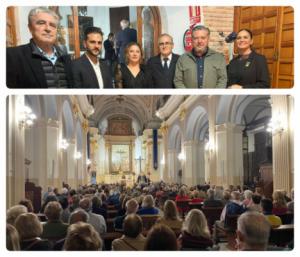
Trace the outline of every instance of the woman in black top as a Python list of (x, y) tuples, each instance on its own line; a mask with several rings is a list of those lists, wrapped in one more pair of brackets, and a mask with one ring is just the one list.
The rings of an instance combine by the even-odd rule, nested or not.
[(269, 73), (266, 58), (262, 55), (255, 52), (252, 47), (253, 42), (252, 33), (249, 29), (243, 29), (238, 32), (236, 40), (236, 44), (238, 49), (238, 56), (232, 59), (227, 68), (228, 81), (227, 86), (229, 88), (239, 89), (242, 88), (269, 88), (270, 86)]
[(142, 50), (139, 44), (134, 42), (131, 42), (126, 46), (125, 51), (125, 60), (126, 64), (122, 64), (118, 65), (116, 76), (116, 88), (148, 88), (148, 81), (145, 67), (142, 63), (143, 58), (142, 57)]

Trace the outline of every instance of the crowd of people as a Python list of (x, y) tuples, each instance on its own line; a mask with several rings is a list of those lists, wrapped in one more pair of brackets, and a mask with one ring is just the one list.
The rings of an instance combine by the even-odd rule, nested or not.
[(173, 37), (167, 33), (161, 34), (158, 38), (159, 54), (144, 62), (143, 51), (137, 40), (137, 31), (130, 27), (129, 20), (120, 20), (121, 30), (116, 36), (110, 32), (104, 43), (105, 53), (105, 60), (99, 59), (102, 51), (103, 39), (103, 33), (100, 27), (88, 27), (84, 32), (83, 44), (86, 52), (79, 58), (74, 60), (57, 45), (57, 36), (59, 21), (58, 15), (53, 11), (43, 7), (39, 7), (31, 10), (28, 16), (28, 25), (32, 38), (28, 44), (7, 48), (7, 87), (12, 88), (227, 88), (270, 88), (270, 83), (268, 67), (265, 57), (254, 50), (252, 32), (247, 29), (241, 29), (236, 35), (237, 56), (231, 60), (227, 67), (224, 55), (215, 51), (209, 47), (210, 35), (210, 29), (203, 25), (195, 25), (192, 29), (192, 51), (180, 55), (173, 53), (174, 45)]
[[(18, 205), (10, 207), (7, 211), (7, 218), (6, 241), (8, 250), (110, 250), (116, 251), (125, 250), (216, 250), (220, 249), (218, 234), (219, 228), (226, 228), (229, 215), (238, 215), (235, 250), (266, 250), (270, 248), (269, 241), (271, 228), (279, 227), (282, 223), (280, 215), (287, 213), (293, 213), (293, 190), (290, 199), (284, 191), (278, 190), (274, 191), (272, 199), (265, 197), (259, 189), (249, 189), (231, 186), (227, 189), (207, 184), (190, 187), (183, 185), (160, 182), (150, 182), (146, 184), (136, 184), (130, 188), (123, 184), (99, 184), (87, 186), (81, 186), (75, 190), (65, 184), (60, 193), (57, 188), (49, 187), (43, 196), (43, 203), (40, 210), (34, 210), (31, 201), (27, 199), (21, 200)], [(113, 209), (116, 214), (113, 220), (113, 232), (119, 232), (119, 236), (112, 241), (109, 249), (105, 243), (105, 237), (108, 233), (109, 213)], [(215, 208), (223, 208), (220, 218), (212, 228), (208, 223), (208, 217), (204, 213), (205, 208)], [(201, 208), (180, 209), (178, 204), (183, 201), (188, 201), (194, 204), (201, 204)], [(146, 230), (144, 226), (143, 217), (155, 217), (155, 222)], [(293, 249), (293, 239), (286, 247), (285, 249)], [(178, 215), (184, 211), (184, 216)]]

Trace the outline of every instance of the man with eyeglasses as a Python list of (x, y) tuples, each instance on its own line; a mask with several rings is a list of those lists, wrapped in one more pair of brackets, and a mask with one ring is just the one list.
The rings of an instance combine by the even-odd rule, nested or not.
[(151, 80), (149, 84), (151, 88), (173, 88), (175, 87), (173, 82), (175, 73), (176, 63), (179, 57), (179, 55), (172, 53), (174, 47), (173, 38), (168, 34), (163, 34), (159, 37), (158, 42), (160, 53), (156, 56), (150, 58), (147, 63), (148, 67), (150, 80)]
[(71, 59), (69, 55), (65, 55), (56, 45), (57, 39), (57, 30), (59, 22), (59, 17), (55, 12), (44, 7), (40, 7), (30, 10), (28, 17), (28, 27), (32, 35), (32, 38), (29, 44), (27, 44), (15, 47), (7, 48), (7, 86), (10, 88), (67, 88), (72, 86), (71, 63)]
[(176, 65), (176, 70), (175, 74), (174, 83), (176, 88), (225, 88), (227, 83), (226, 63), (223, 55), (213, 50), (208, 47), (209, 42), (210, 30), (206, 27), (201, 25), (197, 25), (192, 30), (192, 44), (193, 48), (191, 52), (186, 53), (180, 56)]

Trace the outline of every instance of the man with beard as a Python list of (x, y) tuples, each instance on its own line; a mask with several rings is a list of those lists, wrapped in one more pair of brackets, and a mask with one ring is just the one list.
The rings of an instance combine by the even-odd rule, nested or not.
[(88, 27), (84, 33), (84, 39), (83, 44), (87, 51), (80, 57), (72, 62), (72, 68), (74, 84), (74, 88), (112, 88), (112, 82), (111, 73), (109, 69), (104, 60), (99, 59), (99, 55), (101, 54), (103, 38), (103, 33), (101, 29), (97, 27)]
[(186, 53), (179, 57), (176, 65), (176, 69), (175, 73), (174, 82), (176, 88), (225, 88), (227, 84), (226, 62), (224, 56), (208, 47), (210, 34), (210, 29), (202, 25), (196, 25), (192, 30), (192, 44), (193, 48), (191, 52)]

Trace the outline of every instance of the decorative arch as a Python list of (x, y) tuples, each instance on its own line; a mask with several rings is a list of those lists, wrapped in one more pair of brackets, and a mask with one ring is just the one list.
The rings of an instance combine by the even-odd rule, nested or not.
[(168, 143), (168, 149), (176, 149), (178, 153), (181, 149), (181, 131), (179, 125), (174, 125), (171, 130), (169, 134)]
[[(200, 140), (204, 139), (204, 136), (208, 127), (208, 117), (205, 108), (199, 105), (200, 106), (195, 107), (191, 113), (190, 114), (187, 120), (187, 127), (186, 134), (185, 136), (187, 140), (196, 140), (200, 139)], [(204, 132), (201, 130), (205, 130)]]
[(43, 109), (42, 106), (40, 97), (36, 95), (25, 95), (25, 105), (30, 107), (35, 115), (38, 117), (36, 118), (40, 118), (44, 117), (44, 113), (42, 109)]
[(50, 95), (44, 95), (43, 97), (42, 95), (44, 106), (45, 114), (45, 118), (48, 119), (52, 119), (56, 120), (58, 119), (58, 115), (57, 106), (56, 96)]

